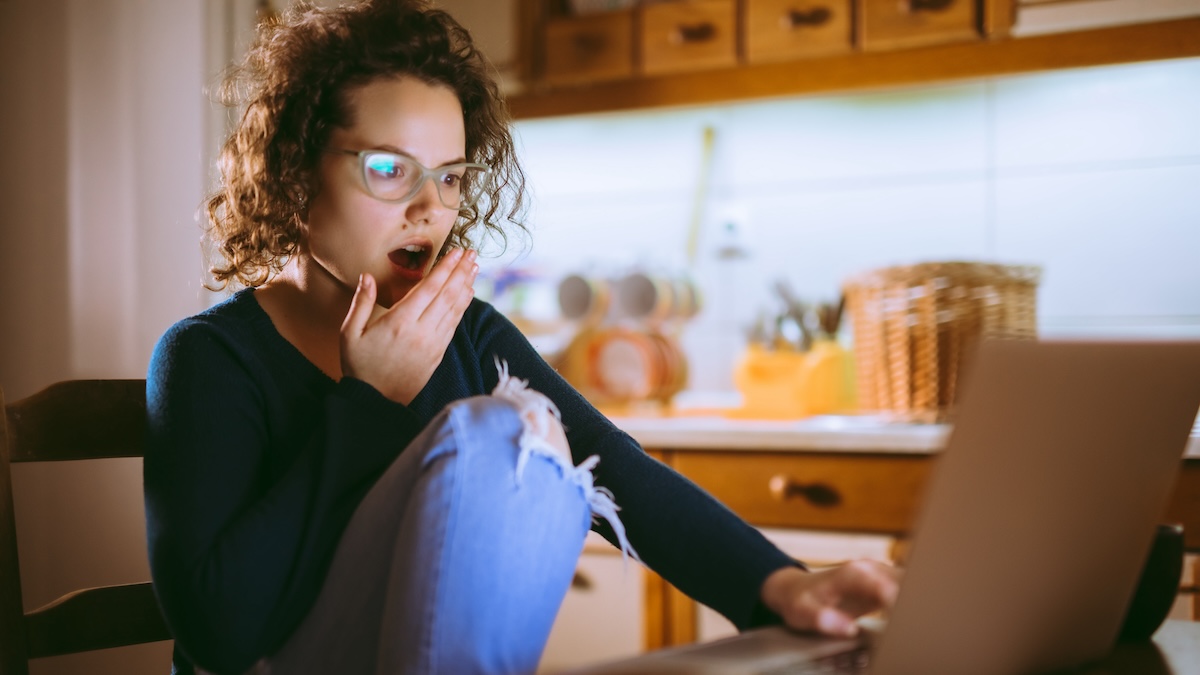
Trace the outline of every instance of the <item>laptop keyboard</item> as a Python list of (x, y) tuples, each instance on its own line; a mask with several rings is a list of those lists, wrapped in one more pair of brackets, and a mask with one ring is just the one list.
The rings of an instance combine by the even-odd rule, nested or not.
[(759, 675), (860, 675), (867, 672), (867, 667), (869, 663), (869, 651), (866, 645), (852, 650), (812, 660), (807, 660), (763, 671), (759, 671)]

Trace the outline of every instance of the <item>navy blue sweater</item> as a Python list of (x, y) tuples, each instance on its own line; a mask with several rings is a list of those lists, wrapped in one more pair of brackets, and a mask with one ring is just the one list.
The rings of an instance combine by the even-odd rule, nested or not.
[[(315, 602), (341, 533), (368, 488), (429, 421), (451, 401), (492, 391), (498, 380), (493, 355), (508, 361), (512, 373), (552, 399), (559, 407), (575, 461), (598, 454), (594, 483), (612, 490), (631, 543), (646, 564), (688, 595), (722, 613), (741, 629), (771, 618), (758, 600), (759, 587), (770, 572), (794, 562), (693, 483), (651, 457), (578, 394), (537, 353), (508, 320), (485, 301), (473, 300), (430, 382), (408, 406), (395, 403), (364, 382), (348, 377), (335, 383), (277, 332), (249, 289), (207, 311), (176, 323), (160, 340), (153, 355), (147, 381), (149, 421), (144, 473), (148, 539), (152, 574), (159, 599), (180, 651), (202, 668), (221, 674), (239, 673), (282, 646)], [(602, 522), (594, 527), (612, 543), (613, 532)]]

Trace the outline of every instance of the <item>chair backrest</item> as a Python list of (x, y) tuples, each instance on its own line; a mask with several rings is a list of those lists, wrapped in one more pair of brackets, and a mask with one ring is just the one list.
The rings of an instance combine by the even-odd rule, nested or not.
[(0, 390), (0, 408), (5, 412), (0, 421), (0, 675), (27, 675), (30, 659), (171, 639), (149, 582), (77, 590), (29, 613), (24, 613), (13, 502), (11, 463), (142, 457), (146, 415), (145, 380), (79, 380), (57, 383), (25, 399), (7, 405)]

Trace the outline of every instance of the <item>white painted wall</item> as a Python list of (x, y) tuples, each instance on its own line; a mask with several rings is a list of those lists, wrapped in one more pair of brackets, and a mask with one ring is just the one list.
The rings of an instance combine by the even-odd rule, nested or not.
[[(709, 305), (683, 333), (696, 390), (732, 390), (731, 369), (744, 344), (743, 332), (761, 308), (772, 308), (771, 280), (786, 278), (803, 298), (834, 298), (847, 277), (874, 267), (927, 260), (982, 259), (1043, 265), (1044, 276), (1039, 295), (1040, 328), (1044, 335), (1200, 337), (1200, 123), (1200, 58), (1075, 70), (884, 92), (786, 99), (652, 112), (594, 115), (520, 122), (517, 127), (534, 194), (533, 245), (520, 263), (552, 275), (572, 270), (619, 269), (638, 263), (665, 271), (686, 269), (686, 244), (700, 168), (702, 129), (716, 129), (714, 167), (704, 205), (700, 254), (695, 267)], [(729, 263), (714, 255), (723, 225), (735, 218), (749, 259)]]

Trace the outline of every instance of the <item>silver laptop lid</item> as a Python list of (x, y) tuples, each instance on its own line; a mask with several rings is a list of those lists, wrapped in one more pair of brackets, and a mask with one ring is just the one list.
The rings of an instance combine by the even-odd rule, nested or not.
[(1102, 656), (1111, 648), (1151, 543), (1155, 524), (1163, 514), (1200, 401), (1200, 343), (1024, 342), (984, 342), (969, 370), (953, 430), (926, 494), (900, 596), (873, 659), (872, 675), (1003, 674), (1038, 672), (1070, 666)]

